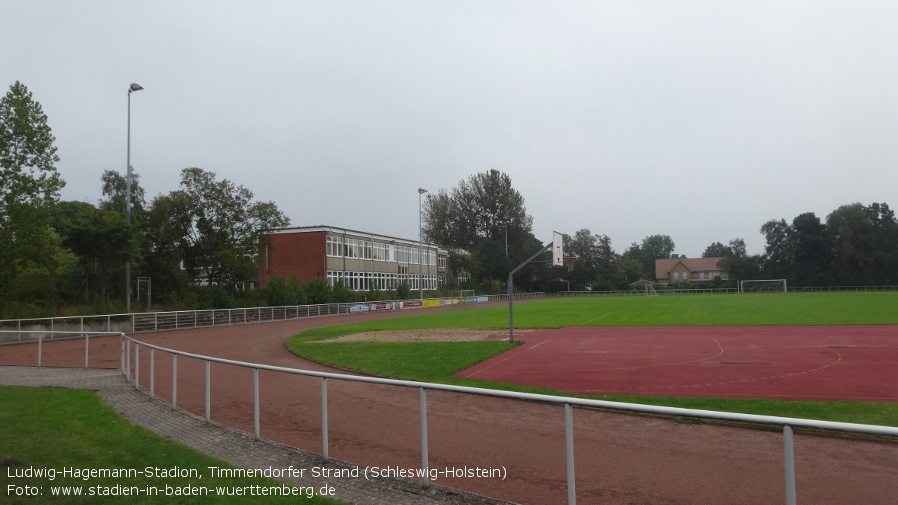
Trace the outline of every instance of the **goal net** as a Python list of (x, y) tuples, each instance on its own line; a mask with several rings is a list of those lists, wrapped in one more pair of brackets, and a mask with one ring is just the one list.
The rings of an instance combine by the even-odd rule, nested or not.
[(658, 294), (654, 287), (653, 283), (649, 281), (645, 280), (641, 280), (630, 284), (632, 289), (638, 291), (643, 291), (644, 295), (649, 296), (658, 296)]
[(787, 293), (787, 284), (786, 279), (769, 279), (765, 280), (746, 280), (740, 281), (740, 292), (745, 293)]

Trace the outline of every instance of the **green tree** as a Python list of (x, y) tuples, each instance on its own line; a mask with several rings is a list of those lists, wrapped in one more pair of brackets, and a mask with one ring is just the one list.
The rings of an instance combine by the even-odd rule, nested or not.
[(831, 262), (831, 247), (825, 226), (813, 212), (802, 213), (794, 219), (790, 228), (789, 237), (791, 275), (784, 275), (794, 286), (814, 286), (831, 284), (831, 276), (829, 263)]
[(458, 228), (462, 221), (458, 216), (458, 207), (445, 188), (435, 193), (428, 193), (423, 202), (422, 217), (422, 235), (428, 241), (448, 247), (457, 247), (458, 238), (461, 234)]
[(718, 242), (714, 242), (706, 248), (702, 254), (702, 258), (723, 257), (726, 252), (727, 248), (722, 243)]
[(463, 250), (475, 257), (480, 266), (480, 273), (470, 272), (481, 277), (506, 276), (511, 264), (518, 265), (524, 258), (532, 237), (532, 217), (527, 214), (523, 197), (512, 186), (511, 177), (497, 170), (491, 170), (484, 173), (478, 173), (461, 182), (450, 191), (442, 190), (426, 196), (423, 206), (422, 232), (425, 239), (453, 250)]
[(875, 240), (874, 233), (875, 229), (874, 224), (863, 205), (859, 203), (843, 205), (827, 216), (826, 227), (831, 240), (832, 254), (831, 264), (838, 283), (845, 285), (868, 285), (876, 283), (874, 246)]
[(645, 278), (643, 265), (638, 259), (631, 259), (623, 262), (624, 267), (625, 279), (628, 284)]
[(596, 265), (598, 276), (597, 283), (593, 288), (600, 290), (612, 290), (625, 288), (627, 284), (624, 268), (620, 256), (616, 254), (611, 244), (611, 238), (604, 234), (602, 235), (596, 235), (598, 250)]
[(0, 305), (10, 301), (11, 287), (19, 270), (27, 263), (40, 265), (42, 261), (51, 259), (56, 253), (52, 246), (53, 240), (47, 240), (52, 207), (59, 199), (59, 190), (65, 185), (54, 166), (59, 160), (55, 140), (41, 105), (32, 99), (32, 93), (21, 83), (17, 81), (0, 101)]
[(290, 220), (271, 202), (255, 202), (251, 191), (228, 180), (217, 180), (214, 173), (196, 167), (183, 169), (181, 176), (181, 188), (178, 195), (172, 195), (172, 199), (188, 205), (180, 217), (182, 226), (189, 223), (187, 237), (183, 239), (186, 267), (192, 271), (206, 274), (210, 282), (216, 282), (223, 286), (230, 286), (237, 282), (254, 278), (257, 273), (257, 254), (264, 231), (287, 226)]
[(133, 228), (121, 213), (110, 210), (103, 210), (86, 203), (67, 202), (67, 218), (61, 220), (59, 225), (62, 236), (62, 243), (78, 256), (86, 278), (93, 278), (93, 282), (89, 282), (98, 309), (104, 311), (111, 293), (117, 296), (123, 292), (119, 274), (126, 259), (139, 256), (138, 244), (133, 238)]
[(142, 238), (142, 248), (143, 261), (140, 268), (142, 274), (151, 278), (153, 285), (154, 299), (164, 300), (174, 297), (182, 300), (185, 291), (194, 281), (193, 273), (187, 270), (183, 261), (187, 257), (190, 245), (189, 240), (192, 223), (191, 201), (185, 193), (176, 191), (165, 195), (158, 195), (150, 204), (145, 215)]
[(506, 279), (509, 271), (513, 268), (512, 262), (505, 253), (504, 244), (498, 243), (490, 238), (482, 238), (477, 244), (474, 250), (477, 263), (480, 267), (476, 273), (477, 277), (481, 279)]
[(675, 248), (675, 244), (671, 237), (666, 235), (652, 235), (644, 238), (639, 249), (640, 253), (639, 259), (643, 266), (645, 272), (651, 272), (653, 276), (655, 270), (655, 259), (670, 258)]
[[(106, 170), (101, 177), (102, 183), (102, 193), (104, 197), (99, 203), (99, 208), (116, 211), (125, 214), (126, 210), (126, 198), (128, 189), (126, 177), (114, 170)], [(132, 210), (131, 214), (132, 222), (142, 223), (146, 205), (144, 188), (140, 184), (140, 175), (132, 169), (131, 174), (131, 204)]]
[(730, 241), (725, 254), (722, 259), (718, 262), (718, 266), (727, 274), (731, 282), (737, 283), (741, 280), (759, 279), (761, 268), (761, 259), (760, 255), (748, 255), (744, 239), (737, 238)]
[(785, 278), (791, 280), (793, 271), (793, 260), (792, 229), (783, 218), (779, 220), (770, 220), (763, 224), (760, 231), (765, 238), (765, 254), (763, 261), (764, 276), (772, 278)]
[(576, 291), (592, 288), (598, 279), (599, 247), (596, 236), (588, 229), (583, 228), (575, 232), (573, 236), (564, 235), (564, 249), (565, 255), (578, 257), (570, 273), (565, 276), (571, 283), (571, 289)]
[(453, 193), (453, 198), (460, 211), (456, 217), (464, 224), (458, 228), (467, 235), (458, 238), (458, 247), (474, 247), (480, 238), (489, 238), (498, 243), (504, 243), (506, 227), (509, 231), (509, 246), (522, 243), (524, 238), (517, 231), (530, 233), (532, 228), (532, 217), (527, 214), (523, 197), (512, 186), (511, 178), (506, 174), (493, 169), (488, 172), (475, 174), (466, 181), (461, 181)]
[(898, 283), (898, 220), (896, 220), (895, 214), (886, 203), (873, 203), (865, 209), (870, 220), (873, 224), (874, 236), (874, 266), (878, 284), (893, 284)]
[[(653, 263), (651, 270), (646, 271), (641, 259), (642, 253), (639, 243), (633, 242), (623, 253), (621, 259), (623, 265), (625, 265), (626, 277), (627, 282), (630, 283), (643, 279), (650, 278), (653, 282), (655, 279), (655, 269)], [(650, 272), (647, 276), (646, 272)]]
[[(52, 251), (51, 256), (44, 258), (26, 258), (18, 263), (17, 274), (12, 284), (9, 294), (17, 310), (3, 317), (41, 317), (54, 316), (59, 305), (67, 302), (76, 301), (79, 285), (79, 262), (77, 256), (62, 246), (60, 236), (51, 228), (43, 228), (40, 239), (44, 242), (43, 250)], [(0, 313), (4, 312), (0, 306)]]

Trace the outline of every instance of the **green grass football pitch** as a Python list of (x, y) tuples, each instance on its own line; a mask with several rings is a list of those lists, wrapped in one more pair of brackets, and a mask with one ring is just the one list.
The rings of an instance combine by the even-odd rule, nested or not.
[[(514, 303), (515, 329), (556, 328), (571, 326), (813, 325), (898, 325), (898, 292), (839, 292), (832, 293), (682, 295), (649, 297), (639, 296), (550, 299)], [(509, 349), (516, 344), (506, 342), (442, 342), (420, 343), (384, 342), (328, 343), (319, 341), (332, 337), (360, 332), (387, 330), (411, 330), (425, 328), (459, 328), (508, 329), (508, 304), (341, 325), (308, 331), (289, 339), (288, 346), (293, 352), (317, 361), (380, 376), (551, 394), (568, 394), (544, 389), (454, 377), (454, 373)], [(692, 408), (898, 426), (898, 403), (835, 402), (804, 402), (772, 400), (698, 398), (659, 398), (624, 396), (602, 396), (601, 399)]]
[[(831, 293), (682, 295), (654, 296), (611, 296), (519, 301), (514, 304), (514, 328), (559, 328), (569, 326), (599, 326), (782, 325), (898, 325), (898, 292), (837, 292)], [(509, 315), (508, 304), (485, 307), (336, 326), (312, 331), (304, 334), (320, 338), (365, 331), (429, 328), (507, 328)]]

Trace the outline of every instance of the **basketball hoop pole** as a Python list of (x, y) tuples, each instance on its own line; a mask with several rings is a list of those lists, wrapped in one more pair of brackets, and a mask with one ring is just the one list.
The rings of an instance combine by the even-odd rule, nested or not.
[(552, 249), (554, 242), (547, 243), (548, 244), (510, 272), (508, 278), (508, 291), (509, 313), (509, 341), (514, 343), (513, 330), (514, 326), (513, 321), (513, 301), (514, 297), (513, 292), (513, 275), (522, 268), (542, 254)]

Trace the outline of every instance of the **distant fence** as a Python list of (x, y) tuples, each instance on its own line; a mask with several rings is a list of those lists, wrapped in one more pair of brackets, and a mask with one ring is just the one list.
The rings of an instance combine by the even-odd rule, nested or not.
[[(830, 286), (796, 287), (789, 286), (788, 293), (825, 292), (873, 292), (898, 291), (898, 286)], [(658, 288), (656, 291), (658, 295), (723, 294), (740, 294), (738, 288)], [(559, 291), (557, 296), (566, 297), (607, 296), (646, 296), (645, 290), (638, 290), (594, 291)]]
[[(466, 305), (507, 300), (507, 294), (471, 296), (458, 298), (451, 297), (404, 301), (382, 301), (270, 307), (260, 307), (118, 314), (6, 320), (0, 320), (0, 343), (19, 342), (62, 338), (66, 335), (102, 332), (136, 333), (218, 326), (342, 315), (379, 311), (388, 311), (448, 306), (462, 303)], [(515, 294), (515, 299), (527, 299), (544, 297), (544, 292)]]

